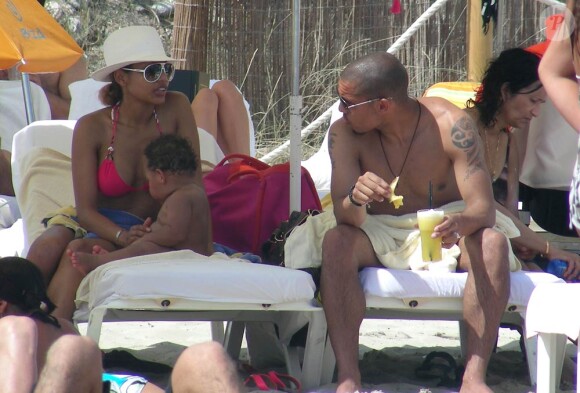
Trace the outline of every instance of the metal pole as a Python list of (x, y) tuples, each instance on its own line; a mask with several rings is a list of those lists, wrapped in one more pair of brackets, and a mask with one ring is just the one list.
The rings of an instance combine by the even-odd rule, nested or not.
[(301, 160), (302, 156), (301, 141), (301, 131), (302, 119), (301, 115), (302, 105), (302, 97), (299, 92), (300, 74), (300, 0), (293, 0), (293, 13), (292, 24), (293, 28), (292, 45), (292, 94), (290, 98), (290, 157), (289, 161), (290, 165), (290, 198), (289, 213), (295, 210), (301, 211)]
[(31, 97), (30, 82), (28, 73), (23, 72), (21, 80), (25, 105), (27, 124), (33, 123), (36, 119), (35, 116), (34, 109)]

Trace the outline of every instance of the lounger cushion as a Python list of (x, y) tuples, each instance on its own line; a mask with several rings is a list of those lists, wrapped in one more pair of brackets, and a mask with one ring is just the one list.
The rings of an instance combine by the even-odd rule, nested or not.
[(0, 195), (0, 228), (8, 228), (12, 226), (21, 216), (16, 199), (16, 197), (3, 195)]
[[(360, 278), (367, 297), (409, 299), (440, 298), (462, 298), (465, 284), (467, 277), (467, 273), (456, 273), (421, 271), (398, 270), (379, 268), (366, 268), (360, 272)], [(535, 287), (542, 284), (562, 282), (562, 280), (553, 275), (547, 273), (519, 271), (512, 272), (510, 278), (511, 286), (508, 306), (525, 307)]]
[[(19, 80), (0, 80), (0, 148), (5, 150), (12, 151), (12, 141), (15, 133), (27, 125), (26, 107), (23, 93), (22, 82)], [(30, 96), (35, 117), (35, 120), (51, 120), (51, 112), (48, 100), (42, 88), (34, 83), (30, 83)]]
[(270, 265), (253, 264), (243, 260), (229, 258), (223, 254), (217, 253), (210, 258), (190, 251), (176, 251), (172, 252), (137, 257), (111, 262), (90, 273), (82, 282), (77, 293), (77, 306), (91, 309), (120, 300), (153, 300), (159, 303), (164, 299), (179, 299), (189, 301), (238, 304), (270, 305), (310, 301), (314, 298), (315, 285), (310, 275), (304, 272)]

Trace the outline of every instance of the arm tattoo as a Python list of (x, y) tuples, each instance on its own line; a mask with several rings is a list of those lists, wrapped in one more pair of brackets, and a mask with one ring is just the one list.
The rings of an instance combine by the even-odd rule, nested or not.
[(465, 174), (464, 180), (466, 180), (475, 172), (479, 170), (485, 170), (485, 166), (482, 159), (478, 135), (474, 122), (467, 116), (462, 116), (453, 126), (451, 130), (451, 139), (454, 145), (461, 150), (467, 155), (467, 170)]
[(333, 150), (335, 142), (335, 136), (336, 136), (334, 132), (330, 131), (330, 133), (328, 141), (328, 146), (329, 154), (331, 162), (331, 166), (334, 171), (335, 168), (335, 162), (332, 152), (333, 154)]

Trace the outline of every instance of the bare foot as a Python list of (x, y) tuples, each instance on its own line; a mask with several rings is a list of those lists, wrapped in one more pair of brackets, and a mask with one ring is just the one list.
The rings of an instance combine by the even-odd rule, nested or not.
[(492, 391), (484, 382), (466, 381), (464, 378), (461, 388), (460, 393), (493, 393), (493, 389)]
[(92, 254), (97, 255), (103, 255), (109, 253), (109, 251), (108, 251), (99, 245), (94, 245), (92, 248)]
[(338, 384), (336, 389), (336, 393), (351, 393), (358, 392), (361, 388), (360, 384), (355, 383), (352, 379), (346, 379)]
[(67, 248), (67, 254), (71, 260), (72, 265), (78, 270), (85, 275), (98, 267), (102, 264), (99, 259), (97, 255), (87, 253), (83, 252), (73, 251)]

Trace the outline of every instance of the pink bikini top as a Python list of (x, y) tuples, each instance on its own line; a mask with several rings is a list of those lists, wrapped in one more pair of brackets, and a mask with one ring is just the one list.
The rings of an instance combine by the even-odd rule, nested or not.
[[(114, 149), (114, 143), (119, 116), (119, 105), (117, 104), (111, 109), (112, 129), (112, 135), (110, 144), (107, 150), (107, 155), (98, 168), (97, 179), (97, 187), (100, 192), (107, 197), (120, 197), (132, 192), (145, 191), (149, 188), (148, 182), (140, 187), (134, 187), (126, 183), (120, 176), (116, 168), (113, 157)], [(158, 132), (162, 135), (162, 132), (158, 118), (155, 110), (153, 111)]]

